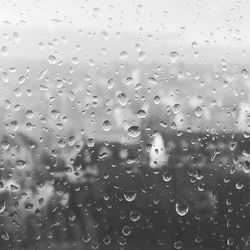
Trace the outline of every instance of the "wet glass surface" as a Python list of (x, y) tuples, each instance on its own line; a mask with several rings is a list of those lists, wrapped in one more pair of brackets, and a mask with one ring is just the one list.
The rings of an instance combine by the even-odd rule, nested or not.
[(146, 0), (140, 1), (44, 0), (28, 1), (0, 1), (0, 118), (0, 249), (54, 249), (71, 250), (75, 249), (126, 250), (193, 250), (250, 249), (250, 189), (250, 163), (249, 44), (250, 2), (228, 0), (192, 1)]

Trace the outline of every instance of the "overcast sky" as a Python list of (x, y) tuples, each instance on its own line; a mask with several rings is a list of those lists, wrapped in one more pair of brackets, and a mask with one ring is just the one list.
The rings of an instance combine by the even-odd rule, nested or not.
[[(133, 33), (135, 37), (144, 34), (151, 35), (156, 38), (149, 44), (154, 45), (165, 36), (169, 43), (176, 43), (191, 44), (194, 40), (200, 45), (208, 43), (211, 45), (218, 44), (243, 47), (248, 47), (250, 43), (250, 0), (241, 1), (229, 0), (164, 0), (143, 0), (139, 1), (133, 0), (91, 0), (87, 1), (73, 0), (18, 0), (14, 1), (0, 1), (0, 22), (3, 32), (8, 34), (5, 38), (11, 36), (9, 32), (17, 31), (23, 39), (23, 43), (18, 47), (27, 46), (27, 41), (30, 40), (29, 48), (32, 50), (32, 42), (37, 44), (41, 40), (41, 36), (45, 36), (53, 38), (57, 34), (71, 36), (77, 38), (76, 32), (80, 30), (100, 33), (104, 30), (109, 34), (121, 32), (121, 35), (126, 36), (127, 32)], [(130, 36), (126, 37), (121, 37), (123, 41), (130, 40)], [(1, 44), (3, 46), (5, 42), (3, 40)], [(25, 50), (21, 49), (17, 54)]]

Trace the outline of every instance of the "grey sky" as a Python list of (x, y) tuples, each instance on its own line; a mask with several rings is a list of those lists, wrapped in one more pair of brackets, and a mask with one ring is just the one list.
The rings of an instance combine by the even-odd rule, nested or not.
[[(18, 1), (0, 1), (0, 22), (2, 29), (2, 34), (5, 33), (8, 40), (12, 32), (19, 32), (22, 40), (19, 46), (19, 51), (16, 51), (16, 55), (21, 54), (27, 50), (33, 51), (39, 42), (43, 40), (50, 41), (57, 37), (62, 37), (64, 33), (71, 38), (71, 42), (79, 40), (79, 36), (78, 31), (81, 30), (86, 33), (95, 31), (99, 35), (104, 29), (111, 37), (110, 43), (112, 43), (112, 34), (121, 33), (122, 38), (120, 42), (128, 41), (132, 40), (130, 36), (134, 36), (134, 44), (136, 41), (136, 37), (140, 37), (146, 44), (149, 37), (150, 39), (149, 46), (158, 47), (174, 44), (188, 46), (195, 40), (201, 46), (205, 44), (213, 46), (222, 45), (245, 48), (249, 47), (250, 41), (250, 0), (241, 1), (229, 0), (211, 0), (207, 1), (195, 0), (143, 0), (139, 1), (133, 0), (91, 0), (87, 1), (73, 0), (20, 0)], [(1, 40), (1, 46), (5, 46), (6, 40)], [(88, 40), (92, 43), (99, 42)], [(10, 47), (14, 47), (10, 43)], [(142, 38), (144, 33), (145, 38)]]

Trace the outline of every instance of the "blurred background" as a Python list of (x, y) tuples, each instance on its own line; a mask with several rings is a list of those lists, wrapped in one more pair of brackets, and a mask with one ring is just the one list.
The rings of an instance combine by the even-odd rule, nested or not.
[(91, 0), (26, 0), (26, 1), (0, 1), (0, 118), (0, 249), (141, 249), (154, 250), (163, 249), (206, 250), (235, 249), (250, 250), (250, 189), (250, 160), (249, 49), (250, 1), (221, 0), (217, 1), (187, 0), (178, 1), (162, 0), (97, 1)]

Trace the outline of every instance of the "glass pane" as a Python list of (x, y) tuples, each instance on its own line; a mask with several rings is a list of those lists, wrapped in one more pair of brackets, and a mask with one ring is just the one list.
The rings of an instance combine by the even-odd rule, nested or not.
[(26, 1), (0, 1), (0, 88), (1, 92), (0, 105), (0, 249), (54, 249), (149, 250), (171, 249), (193, 250), (250, 249), (249, 205), (250, 161), (249, 47), (250, 2), (229, 0), (214, 1), (188, 0), (181, 1), (159, 0), (98, 1), (94, 0), (26, 0)]

